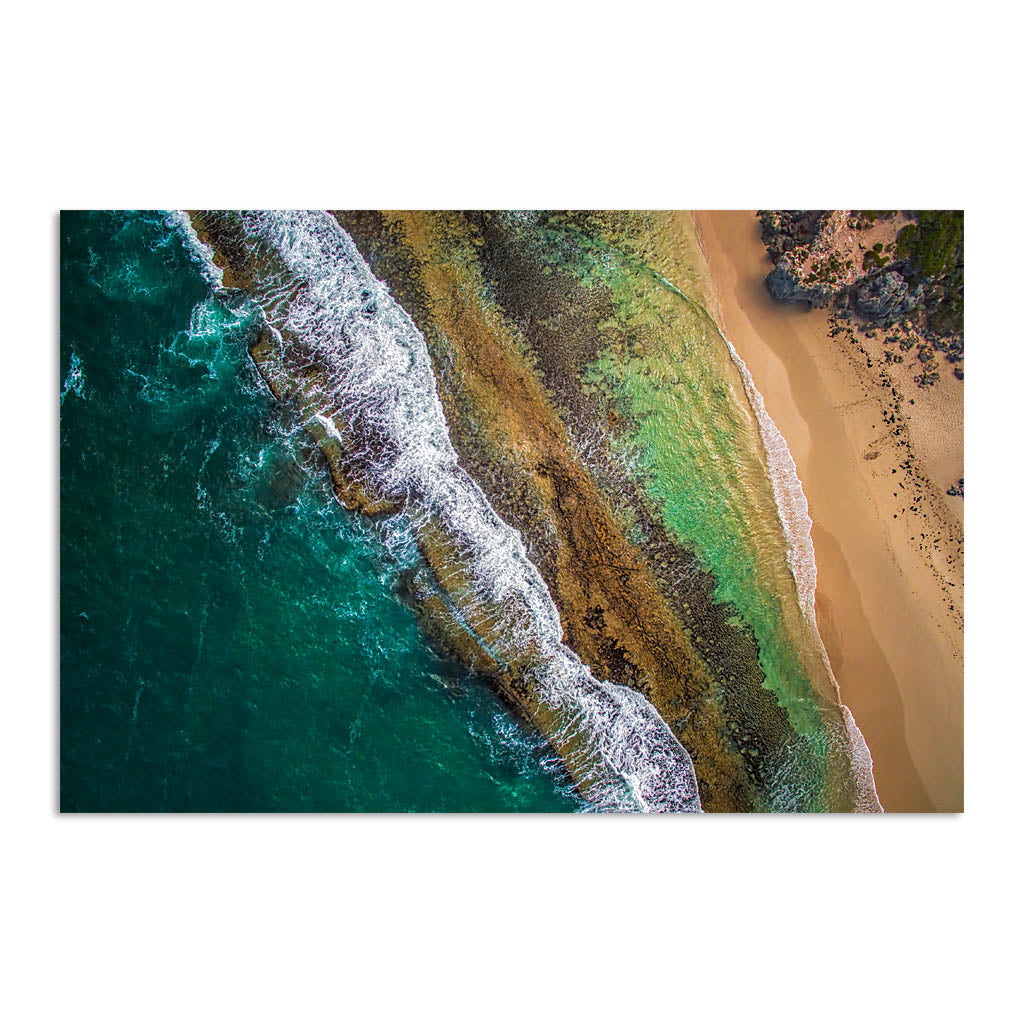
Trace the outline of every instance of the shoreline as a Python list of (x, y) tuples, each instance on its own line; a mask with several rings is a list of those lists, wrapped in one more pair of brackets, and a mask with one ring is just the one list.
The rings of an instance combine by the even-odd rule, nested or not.
[(733, 344), (723, 335), (724, 340), (743, 378), (745, 391), (758, 422), (779, 515), (789, 548), (788, 560), (799, 594), (801, 611), (809, 623), (816, 647), (826, 670), (834, 698), (842, 710), (847, 735), (851, 744), (852, 764), (859, 788), (858, 809), (867, 812), (884, 811), (879, 799), (870, 750), (850, 708), (842, 702), (842, 694), (823, 639), (815, 611), (817, 568), (813, 544), (813, 526), (806, 497), (795, 461), (781, 432), (769, 413), (751, 373)]
[[(878, 432), (891, 391), (856, 363), (851, 347), (829, 338), (828, 310), (807, 311), (773, 301), (761, 282), (771, 266), (752, 211), (695, 212), (694, 219), (713, 281), (721, 328), (748, 367), (770, 415), (788, 442), (808, 502), (817, 569), (816, 618), (840, 691), (870, 749), (880, 801), (888, 811), (961, 811), (963, 806), (962, 746), (963, 742), (962, 508), (940, 494), (948, 481), (904, 476), (901, 460), (914, 451), (925, 457), (916, 461), (934, 475), (962, 462), (962, 392), (942, 383), (941, 401), (959, 405), (959, 420), (942, 408), (940, 430), (929, 419), (934, 396), (916, 391), (903, 441), (897, 432)], [(922, 494), (908, 515), (909, 496), (895, 499), (908, 483)], [(872, 344), (863, 338), (858, 348), (862, 355)]]
[[(710, 284), (690, 214), (600, 214), (553, 218), (554, 238), (495, 213), (472, 217), (443, 212), (339, 213), (335, 215), (426, 337), (450, 435), (461, 462), (501, 517), (521, 533), (561, 613), (566, 643), (597, 676), (641, 689), (693, 758), (705, 811), (853, 810), (861, 805), (845, 751), (823, 743), (791, 780), (777, 770), (803, 734), (846, 728), (831, 679), (823, 686), (821, 642), (800, 609), (755, 418), (741, 393), (738, 370), (704, 308)], [(724, 479), (704, 453), (675, 452), (718, 483), (712, 494), (733, 496), (764, 529), (745, 536), (771, 584), (764, 612), (753, 594), (744, 619), (717, 596), (720, 579), (699, 563), (693, 548), (677, 540), (640, 483), (616, 459), (607, 437), (631, 438), (639, 409), (650, 431), (668, 441), (679, 436), (678, 407), (665, 414), (661, 390), (646, 385), (637, 357), (658, 380), (674, 381), (680, 357), (708, 357), (707, 370), (728, 383), (719, 396), (704, 388), (690, 412), (695, 437), (716, 414), (726, 417), (739, 461), (723, 453)], [(664, 285), (699, 297), (692, 315), (705, 323), (702, 349), (684, 352), (688, 319)], [(591, 277), (594, 247), (627, 256), (623, 267), (603, 265)], [(768, 671), (762, 663), (753, 623), (768, 633)], [(812, 653), (806, 681), (788, 662)], [(728, 548), (719, 567), (743, 580)], [(685, 488), (676, 512), (690, 513)]]
[[(300, 237), (321, 285), (276, 304), (251, 354), (274, 393), (297, 400), (301, 419), (326, 456), (339, 500), (371, 516), (382, 505), (408, 506), (425, 569), (407, 582), (413, 605), (438, 644), (479, 670), (546, 735), (580, 786), (589, 780), (590, 752), (640, 789), (644, 808), (724, 810), (877, 810), (873, 786), (865, 788), (863, 743), (840, 702), (813, 616), (813, 576), (794, 573), (792, 539), (781, 517), (778, 481), (764, 461), (765, 445), (786, 458), (794, 486), (799, 483), (784, 440), (769, 446), (760, 395), (704, 307), (712, 285), (689, 214), (628, 216), (556, 224), (555, 242), (535, 225), (441, 213), (303, 215), (302, 230), (274, 249), (281, 227), (274, 214), (200, 215), (196, 231), (225, 261), (224, 280), (259, 295), (276, 295), (306, 264), (288, 262)], [(656, 453), (659, 491), (618, 460), (611, 435)], [(335, 344), (344, 329), (337, 317), (358, 308), (369, 320), (356, 349)], [(666, 270), (703, 298), (681, 306), (649, 264)], [(325, 288), (348, 303), (322, 326), (315, 306)], [(597, 266), (587, 247), (634, 254), (624, 267)], [(396, 330), (419, 356), (408, 366), (394, 349)], [(400, 406), (417, 414), (399, 427), (390, 411)], [(698, 561), (698, 544), (714, 555), (715, 573)], [(683, 376), (686, 359), (699, 369), (700, 380)], [(255, 229), (271, 246), (260, 250), (250, 242)], [(389, 286), (375, 298), (371, 275)], [(394, 451), (434, 458), (429, 465)], [(686, 438), (707, 439), (696, 451)]]

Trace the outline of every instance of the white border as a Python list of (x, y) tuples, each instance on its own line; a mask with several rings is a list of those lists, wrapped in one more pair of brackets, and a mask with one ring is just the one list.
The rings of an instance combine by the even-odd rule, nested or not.
[[(988, 20), (985, 6), (867, 3), (826, 10), (819, 2), (697, 12), (683, 5), (562, 4), (215, 5), (188, 0), (165, 8), (125, 4), (22, 6), (7, 15), (3, 74), (7, 212), (2, 264), (6, 303), (4, 680), (5, 926), (8, 1020), (131, 1021), (636, 1019), (707, 1012), (723, 1020), (1001, 1020), (1014, 971), (1020, 887), (1010, 831), (1017, 817), (1020, 667), (1008, 641), (1020, 632), (1017, 451), (1019, 367), (1016, 141), (1019, 54), (1007, 12)], [(86, 206), (543, 206), (966, 206), (969, 258), (967, 397), (968, 606), (967, 814), (959, 817), (852, 819), (677, 819), (59, 818), (55, 815), (56, 521), (56, 407), (56, 209)]]

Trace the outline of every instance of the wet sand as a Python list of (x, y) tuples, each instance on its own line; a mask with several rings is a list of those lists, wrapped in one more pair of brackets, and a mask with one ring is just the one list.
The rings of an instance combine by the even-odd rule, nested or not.
[[(771, 267), (752, 211), (695, 212), (695, 219), (717, 292), (719, 323), (746, 363), (794, 457), (809, 504), (818, 573), (816, 604), (818, 625), (842, 693), (871, 749), (878, 795), (886, 811), (963, 810), (963, 500), (947, 498), (944, 487), (963, 474), (962, 388), (945, 366), (941, 386), (928, 394), (910, 385), (910, 367), (901, 368), (900, 387), (906, 399), (907, 429), (897, 437), (881, 416), (891, 391), (878, 380), (878, 352), (874, 372), (859, 364), (856, 348), (829, 338), (828, 314), (775, 303), (762, 284)], [(901, 466), (909, 451), (916, 452), (918, 468), (936, 477), (913, 484)], [(920, 487), (913, 512), (909, 488)]]

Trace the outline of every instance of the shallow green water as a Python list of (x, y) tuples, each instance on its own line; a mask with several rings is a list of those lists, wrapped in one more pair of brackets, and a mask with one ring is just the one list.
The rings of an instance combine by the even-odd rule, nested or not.
[(766, 686), (773, 691), (799, 732), (814, 733), (822, 726), (810, 683), (794, 637), (787, 633), (784, 604), (795, 612), (798, 598), (786, 557), (786, 545), (766, 468), (761, 460), (758, 428), (725, 343), (704, 311), (643, 263), (576, 233), (550, 230), (541, 233), (539, 255), (586, 284), (606, 289), (616, 307), (618, 323), (628, 327), (644, 343), (638, 347), (609, 345), (587, 369), (587, 383), (609, 395), (628, 426), (616, 442), (617, 454), (657, 506), (670, 536), (692, 549), (717, 582), (716, 600), (731, 605), (755, 635)]
[(799, 730), (810, 732), (820, 725), (810, 686), (792, 638), (786, 635), (782, 606), (783, 599), (795, 602), (775, 511), (767, 484), (756, 461), (756, 438), (733, 394), (708, 369), (711, 359), (691, 359), (683, 363), (660, 354), (646, 355), (643, 361), (607, 354), (592, 367), (592, 377), (612, 391), (621, 410), (637, 425), (621, 458), (636, 468), (648, 494), (658, 505), (671, 536), (694, 549), (705, 568), (716, 574), (716, 600), (731, 604), (757, 637), (765, 683), (776, 695)]
[(61, 223), (61, 806), (63, 810), (491, 810), (552, 811), (581, 809), (546, 745), (520, 725), (481, 681), (437, 657), (424, 643), (411, 613), (393, 594), (398, 574), (414, 554), (388, 551), (368, 523), (337, 505), (318, 467), (302, 468), (307, 442), (260, 384), (245, 352), (252, 326), (247, 316), (207, 297), (209, 289), (175, 233), (159, 214), (64, 214)]

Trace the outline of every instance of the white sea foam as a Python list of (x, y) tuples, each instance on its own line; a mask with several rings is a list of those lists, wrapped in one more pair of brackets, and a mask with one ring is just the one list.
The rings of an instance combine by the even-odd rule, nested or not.
[(613, 810), (698, 811), (701, 805), (691, 758), (647, 699), (631, 688), (597, 680), (574, 652), (563, 644), (559, 613), (539, 573), (526, 554), (520, 535), (500, 518), (461, 466), (450, 440), (425, 341), (414, 323), (365, 263), (351, 239), (329, 214), (305, 212), (249, 212), (239, 215), (251, 245), (266, 247), (280, 266), (260, 282), (262, 304), (272, 312), (282, 310), (278, 300), (289, 297), (281, 326), (302, 340), (328, 375), (317, 396), (320, 423), (345, 423), (349, 470), (372, 486), (373, 493), (401, 502), (413, 527), (423, 531), (440, 521), (446, 541), (457, 546), (460, 575), (442, 581), (464, 619), (487, 631), (492, 651), (505, 662), (523, 664), (536, 696), (558, 719), (569, 768), (588, 783), (586, 796), (600, 807)]
[(170, 211), (166, 219), (166, 224), (180, 233), (185, 243), (186, 250), (199, 266), (202, 276), (214, 288), (223, 288), (223, 272), (214, 261), (212, 248), (200, 240), (187, 213), (182, 210)]
[(783, 436), (769, 413), (746, 365), (730, 341), (722, 335), (732, 359), (740, 374), (748, 401), (755, 415), (768, 466), (770, 480), (779, 516), (787, 542), (787, 561), (796, 584), (800, 608), (805, 617), (813, 624), (817, 573), (811, 530), (812, 523), (807, 502), (792, 454)]
[(857, 789), (855, 810), (859, 812), (879, 812), (883, 810), (878, 797), (873, 774), (873, 763), (869, 748), (852, 714), (846, 705), (841, 706), (847, 733), (851, 743), (851, 763)]
[(85, 397), (85, 375), (82, 360), (73, 350), (70, 357), (69, 370), (64, 381), (59, 402), (62, 407), (68, 394), (73, 392), (80, 398)]
[[(747, 367), (730, 341), (719, 331), (740, 374), (746, 395), (757, 421), (778, 513), (787, 541), (787, 560), (796, 584), (800, 608), (808, 624), (837, 695), (839, 688), (817, 626), (815, 611), (817, 572), (811, 529), (812, 525), (809, 508), (792, 454), (782, 434), (771, 417)], [(856, 806), (857, 811), (881, 811), (873, 776), (873, 765), (869, 749), (849, 709), (840, 703), (849, 747), (852, 770), (857, 791)]]

